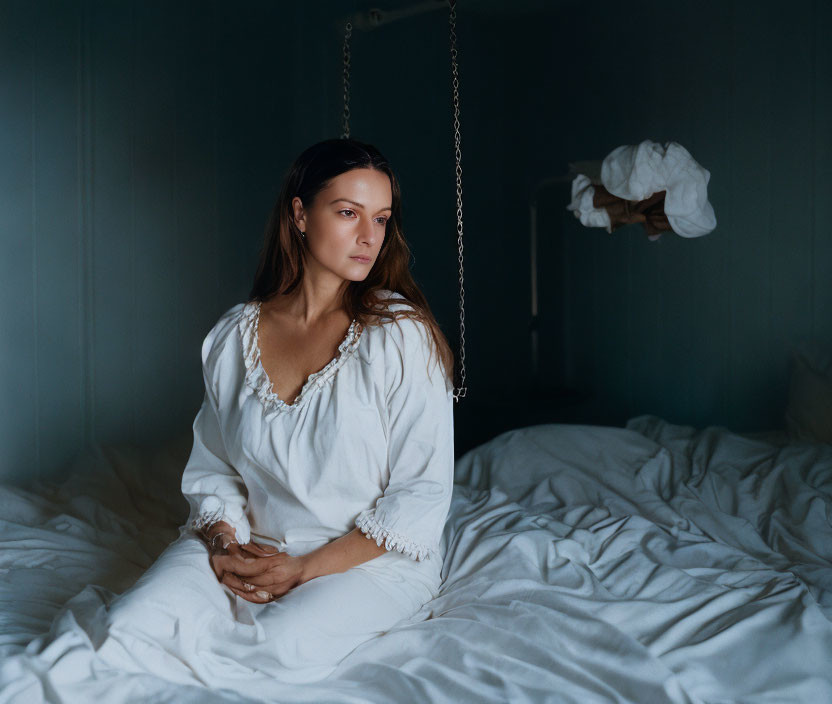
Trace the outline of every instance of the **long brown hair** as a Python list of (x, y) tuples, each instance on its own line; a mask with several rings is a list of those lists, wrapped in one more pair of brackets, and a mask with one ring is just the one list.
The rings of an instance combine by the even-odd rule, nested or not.
[[(301, 284), (304, 272), (303, 257), (305, 242), (294, 221), (292, 202), (294, 197), (299, 197), (306, 208), (310, 207), (318, 193), (327, 187), (336, 176), (356, 168), (371, 168), (384, 172), (390, 179), (392, 195), (392, 213), (386, 224), (385, 237), (376, 261), (364, 281), (349, 281), (344, 298), (345, 311), (362, 326), (379, 325), (385, 320), (395, 321), (404, 317), (416, 319), (427, 325), (433, 340), (428, 366), (434, 352), (438, 352), (447, 381), (453, 386), (454, 355), (424, 296), (410, 273), (411, 252), (402, 232), (401, 219), (401, 195), (398, 181), (387, 160), (375, 146), (347, 138), (333, 138), (312, 145), (297, 157), (286, 173), (279, 195), (266, 225), (263, 244), (249, 300), (264, 302), (277, 295), (288, 294)], [(414, 310), (389, 311), (388, 303), (409, 303)], [(385, 289), (399, 293), (405, 299), (380, 297), (376, 293)]]

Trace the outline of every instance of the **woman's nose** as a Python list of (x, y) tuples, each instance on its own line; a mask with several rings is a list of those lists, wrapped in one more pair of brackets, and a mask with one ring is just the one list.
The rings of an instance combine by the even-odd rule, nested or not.
[(362, 240), (372, 245), (375, 241), (376, 235), (374, 228), (373, 222), (365, 220), (362, 224), (361, 233)]

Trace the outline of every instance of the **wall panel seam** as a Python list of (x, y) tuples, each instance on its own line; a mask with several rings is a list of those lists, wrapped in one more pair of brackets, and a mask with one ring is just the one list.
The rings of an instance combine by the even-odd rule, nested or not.
[(30, 47), (31, 73), (30, 96), (31, 191), (32, 271), (32, 293), (31, 302), (33, 333), (32, 337), (34, 365), (34, 431), (32, 435), (34, 447), (34, 469), (36, 478), (41, 479), (40, 434), (39, 354), (38, 275), (38, 231), (37, 180), (37, 154), (38, 150), (37, 133), (37, 30), (33, 28)]

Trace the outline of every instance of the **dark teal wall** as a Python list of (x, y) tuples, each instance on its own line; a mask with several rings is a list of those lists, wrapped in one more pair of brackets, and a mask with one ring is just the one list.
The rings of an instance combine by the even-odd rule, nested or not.
[[(774, 2), (606, 3), (472, 2), (457, 3), (464, 185), (467, 397), (457, 406), (458, 450), (518, 424), (551, 421), (619, 424), (642, 412), (697, 426), (719, 423), (741, 431), (781, 427), (788, 374), (788, 346), (799, 337), (832, 338), (832, 236), (822, 209), (832, 194), (832, 56), (826, 29), (832, 25), (832, 6), (819, 0), (792, 3), (787, 14)], [(0, 0), (0, 395), (0, 475), (6, 478), (54, 477), (86, 442), (155, 442), (187, 431), (202, 398), (198, 343), (219, 314), (247, 296), (264, 224), (286, 167), (305, 146), (341, 133), (341, 20), (361, 2), (76, 2)], [(414, 254), (414, 273), (452, 345), (458, 345), (456, 214), (447, 11), (440, 9), (367, 33), (352, 33), (352, 136), (376, 144), (391, 159), (403, 186), (405, 230)], [(608, 233), (584, 228), (566, 210), (568, 183), (542, 190), (540, 203), (542, 379), (532, 380), (529, 364), (529, 196), (542, 178), (565, 175), (570, 161), (602, 158), (615, 147), (647, 139), (679, 141), (711, 172), (710, 194), (719, 224), (712, 234), (690, 241), (668, 233), (654, 244), (634, 225)], [(571, 407), (555, 394), (529, 414), (529, 390), (565, 386), (590, 397)]]
[[(832, 4), (818, 0), (789, 3), (757, 2), (604, 3), (601, 15), (596, 5), (573, 4), (556, 15), (551, 24), (539, 22), (516, 57), (516, 76), (534, 66), (530, 79), (520, 79), (522, 116), (513, 129), (530, 178), (513, 195), (519, 199), (530, 181), (577, 159), (602, 158), (618, 145), (648, 140), (681, 142), (710, 173), (709, 196), (719, 224), (711, 234), (693, 240), (666, 233), (659, 242), (649, 242), (638, 225), (613, 232), (585, 228), (555, 203), (568, 199), (568, 190), (551, 192), (550, 245), (568, 264), (561, 282), (549, 284), (551, 301), (562, 303), (569, 319), (564, 327), (548, 326), (549, 335), (566, 337), (568, 350), (561, 369), (565, 380), (596, 395), (580, 416), (591, 422), (622, 423), (636, 414), (653, 413), (674, 422), (699, 426), (718, 424), (740, 431), (781, 428), (787, 400), (790, 346), (810, 336), (832, 345), (832, 232), (825, 214), (832, 197)], [(552, 355), (559, 349), (557, 337), (549, 337)]]
[[(832, 24), (832, 5), (818, 0), (801, 0), (784, 12), (781, 2), (480, 3), (460, 4), (459, 21), (466, 243), (466, 327), (469, 394), (457, 413), (463, 443), (480, 441), (503, 429), (533, 422), (578, 422), (622, 425), (632, 416), (651, 412), (673, 422), (698, 426), (720, 424), (741, 431), (781, 428), (787, 400), (790, 346), (809, 337), (832, 343), (832, 233), (823, 215), (832, 197), (832, 47), (827, 30)], [(354, 109), (355, 123), (393, 150), (407, 150), (404, 167), (426, 173), (416, 191), (408, 189), (410, 234), (419, 245), (440, 232), (442, 275), (426, 280), (449, 333), (456, 334), (453, 233), (450, 98), (446, 18), (439, 12), (367, 34), (354, 65), (353, 84), (368, 107), (377, 85), (398, 85), (396, 103), (385, 110)], [(666, 233), (659, 242), (648, 242), (640, 225), (614, 231), (585, 228), (565, 208), (570, 198), (569, 182), (542, 188), (539, 200), (541, 373), (531, 376), (529, 336), (529, 198), (542, 179), (566, 175), (570, 161), (602, 159), (615, 147), (645, 140), (681, 142), (711, 174), (709, 193), (719, 224), (711, 234), (693, 240)], [(425, 196), (435, 218), (416, 222)]]
[(247, 297), (263, 230), (284, 170), (299, 150), (332, 132), (332, 120), (323, 100), (322, 34), (295, 3), (90, 2), (2, 1), (0, 11), (0, 265), (0, 476), (16, 479), (59, 476), (68, 460), (87, 442), (156, 442), (188, 431), (202, 398), (200, 341), (221, 312)]

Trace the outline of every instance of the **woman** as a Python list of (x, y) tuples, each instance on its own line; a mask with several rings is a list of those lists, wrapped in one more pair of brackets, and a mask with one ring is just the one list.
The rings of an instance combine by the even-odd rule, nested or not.
[(441, 539), (451, 500), (454, 464), (452, 354), (408, 268), (409, 250), (401, 232), (399, 186), (389, 164), (374, 147), (349, 139), (331, 139), (305, 150), (289, 170), (269, 222), (250, 298), (226, 311), (204, 339), (202, 352), (205, 398), (193, 424), (194, 444), (182, 478), (182, 490), (190, 505), (190, 516), (179, 537), (129, 591), (113, 602), (92, 638), (100, 666), (260, 696), (273, 692), (274, 680), (297, 683), (324, 679), (355, 647), (410, 617), (438, 593), (443, 556)]

